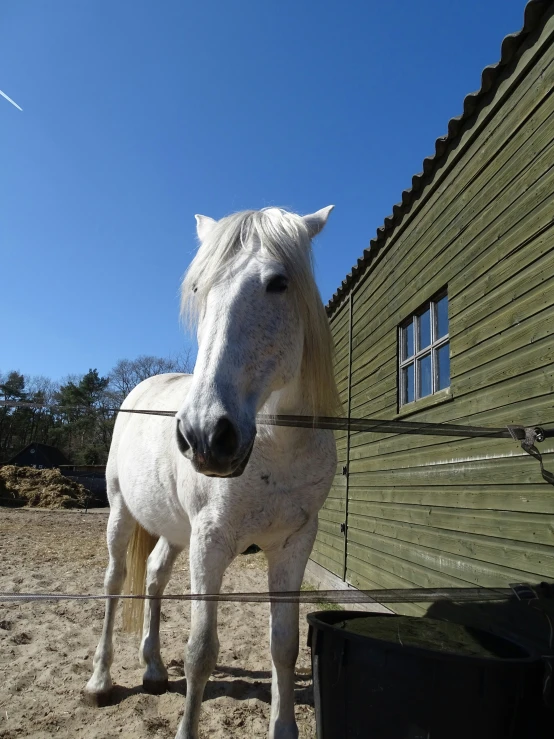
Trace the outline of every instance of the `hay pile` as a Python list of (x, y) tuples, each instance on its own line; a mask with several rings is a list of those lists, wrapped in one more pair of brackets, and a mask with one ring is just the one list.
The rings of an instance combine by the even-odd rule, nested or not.
[(67, 508), (84, 507), (87, 495), (86, 489), (80, 484), (63, 476), (58, 469), (36, 469), (29, 467), (21, 467), (8, 465), (0, 468), (0, 498), (23, 499), (25, 507), (58, 508)]

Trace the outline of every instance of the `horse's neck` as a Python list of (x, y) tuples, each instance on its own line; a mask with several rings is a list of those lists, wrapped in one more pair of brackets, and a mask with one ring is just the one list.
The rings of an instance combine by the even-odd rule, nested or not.
[[(268, 400), (260, 410), (260, 414), (265, 415), (311, 415), (312, 411), (306, 401), (306, 395), (299, 376), (284, 388), (271, 394)], [(298, 445), (298, 437), (305, 440), (305, 435), (299, 434), (300, 430), (293, 427), (270, 426), (265, 428), (268, 433), (263, 435), (264, 442), (274, 444), (281, 447)]]

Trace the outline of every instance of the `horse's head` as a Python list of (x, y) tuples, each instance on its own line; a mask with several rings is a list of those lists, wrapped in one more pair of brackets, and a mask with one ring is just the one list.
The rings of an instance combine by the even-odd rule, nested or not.
[(182, 288), (183, 308), (196, 322), (199, 349), (190, 390), (177, 416), (177, 440), (180, 451), (191, 460), (196, 470), (207, 475), (228, 477), (241, 475), (248, 462), (256, 434), (256, 414), (274, 392), (283, 390), (298, 381), (310, 412), (322, 412), (312, 398), (321, 393), (321, 376), (325, 374), (331, 406), (335, 399), (331, 365), (331, 341), (327, 320), (313, 276), (310, 239), (322, 230), (331, 210), (330, 206), (304, 218), (275, 208), (237, 213), (217, 222), (205, 216), (196, 216), (200, 247), (184, 279)]

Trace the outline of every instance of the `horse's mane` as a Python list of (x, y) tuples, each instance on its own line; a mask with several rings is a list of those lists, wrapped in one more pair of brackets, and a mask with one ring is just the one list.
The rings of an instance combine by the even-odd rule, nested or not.
[(290, 283), (305, 330), (302, 370), (303, 392), (314, 416), (329, 416), (337, 414), (341, 406), (333, 370), (333, 342), (328, 321), (314, 277), (312, 248), (307, 228), (301, 217), (277, 208), (266, 208), (258, 211), (250, 210), (235, 213), (218, 221), (202, 244), (186, 273), (181, 287), (181, 306), (183, 315), (193, 326), (197, 321), (211, 287), (223, 279), (235, 257), (241, 252), (250, 248), (254, 237), (269, 257), (284, 265), (290, 279)]

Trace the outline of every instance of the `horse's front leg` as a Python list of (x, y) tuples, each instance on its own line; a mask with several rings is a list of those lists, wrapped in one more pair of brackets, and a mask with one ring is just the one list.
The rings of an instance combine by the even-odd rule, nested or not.
[(143, 678), (143, 687), (148, 693), (159, 694), (165, 692), (167, 688), (168, 678), (167, 671), (161, 657), (160, 648), (160, 634), (161, 598), (169, 580), (173, 565), (181, 549), (170, 544), (165, 538), (161, 537), (149, 556), (147, 566), (146, 594), (153, 597), (153, 600), (146, 600), (145, 604), (143, 634), (139, 652), (140, 661), (146, 668)]
[[(189, 639), (184, 660), (187, 688), (184, 714), (177, 732), (176, 739), (198, 739), (198, 730), (201, 707), (205, 685), (216, 664), (219, 648), (217, 633), (217, 602), (193, 601), (191, 605), (191, 622)], [(234, 556), (234, 549), (219, 528), (210, 522), (197, 521), (193, 523), (190, 545), (190, 561), (191, 593), (196, 594), (216, 594), (220, 592), (223, 574)]]
[[(270, 638), (272, 662), (272, 693), (269, 735), (270, 739), (297, 739), (298, 731), (294, 714), (294, 691), (295, 679), (294, 670), (298, 654), (299, 640), (299, 603), (273, 603), (271, 606)], [(296, 591), (300, 590), (307, 561), (313, 545), (317, 529), (317, 521), (314, 520), (305, 525), (300, 531), (289, 538), (281, 548), (267, 550), (269, 591)]]
[[(126, 550), (133, 530), (134, 520), (128, 510), (119, 491), (115, 491), (110, 497), (110, 511), (107, 529), (107, 542), (109, 554), (109, 563), (106, 571), (104, 583), (106, 595), (120, 595), (125, 578), (126, 562)], [(104, 621), (102, 634), (93, 659), (93, 674), (85, 687), (84, 698), (90, 704), (97, 706), (103, 706), (111, 700), (112, 682), (110, 672), (113, 656), (113, 629), (118, 599), (111, 598), (106, 600)]]

